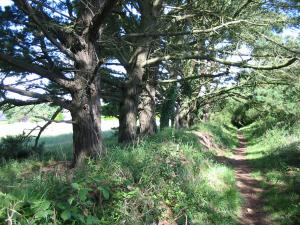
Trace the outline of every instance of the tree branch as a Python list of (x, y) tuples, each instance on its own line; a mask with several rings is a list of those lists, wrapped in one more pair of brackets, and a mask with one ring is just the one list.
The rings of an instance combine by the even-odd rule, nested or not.
[(202, 33), (206, 33), (215, 32), (218, 30), (228, 26), (237, 24), (241, 23), (250, 24), (258, 26), (265, 26), (265, 24), (257, 24), (259, 23), (252, 22), (245, 20), (233, 20), (235, 21), (230, 21), (214, 27), (206, 29), (195, 29), (191, 31), (176, 32), (160, 33), (132, 33), (126, 34), (122, 37), (165, 37), (176, 36), (189, 35)]
[(88, 37), (91, 42), (93, 42), (97, 40), (99, 35), (98, 32), (100, 28), (103, 23), (105, 18), (109, 15), (112, 9), (119, 0), (105, 0), (105, 1), (100, 8), (96, 14), (95, 14), (90, 23), (88, 31)]
[[(0, 85), (0, 88), (4, 90), (19, 94), (23, 96), (25, 96), (37, 99), (36, 101), (41, 100), (39, 101), (47, 102), (51, 102), (56, 104), (64, 108), (69, 109), (70, 109), (70, 103), (66, 100), (62, 99), (58, 97), (45, 94), (42, 94), (34, 92), (23, 90), (13, 87), (6, 85)], [(28, 101), (32, 101), (34, 100), (30, 100)]]
[(295, 57), (294, 57), (281, 64), (275, 65), (262, 66), (252, 65), (245, 63), (244, 61), (240, 62), (233, 62), (220, 59), (214, 58), (208, 58), (208, 60), (221, 63), (222, 64), (231, 66), (235, 66), (241, 68), (247, 68), (259, 70), (271, 70), (280, 69), (291, 65), (299, 59)]
[(40, 137), (43, 132), (52, 122), (52, 120), (54, 120), (58, 114), (62, 111), (62, 108), (61, 107), (57, 109), (51, 117), (49, 121), (41, 127), (39, 132), (36, 138), (35, 137), (35, 142), (34, 146), (35, 150), (37, 148)]
[[(39, 28), (43, 33), (48, 40), (62, 52), (70, 58), (74, 60), (75, 60), (75, 57), (73, 53), (67, 48), (62, 44), (56, 40), (56, 38), (47, 30), (50, 27), (45, 25), (51, 21), (51, 19), (46, 14), (39, 10), (37, 10), (31, 7), (31, 5), (26, 1), (28, 0), (14, 0), (15, 4), (19, 6), (21, 10), (29, 16)], [(65, 32), (61, 29), (55, 32), (61, 34), (65, 34)], [(58, 25), (57, 28), (55, 29), (58, 29)]]
[(56, 123), (65, 123), (72, 124), (77, 123), (75, 121), (67, 120), (59, 120), (49, 119), (41, 116), (37, 116), (34, 118), (42, 119), (51, 123), (53, 122)]
[(300, 51), (299, 51), (292, 49), (289, 48), (283, 44), (278, 42), (275, 40), (259, 32), (255, 32), (267, 40), (280, 47), (288, 51), (297, 55), (300, 55)]
[(198, 75), (185, 77), (178, 79), (159, 80), (157, 82), (162, 84), (169, 83), (181, 82), (189, 80), (199, 79), (204, 78), (215, 78), (228, 75), (228, 72), (223, 72), (225, 73), (213, 74), (208, 74), (202, 73)]
[(0, 53), (0, 60), (5, 62), (13, 66), (17, 69), (21, 69), (27, 72), (34, 73), (50, 80), (68, 89), (73, 88), (74, 84), (74, 82), (65, 78), (61, 77), (64, 75), (58, 75), (52, 71), (50, 71), (40, 66), (30, 63), (26, 62), (26, 60), (24, 60), (12, 57), (6, 54)]
[(15, 106), (20, 106), (35, 105), (44, 103), (49, 102), (43, 99), (29, 100), (25, 100), (27, 101), (15, 99), (5, 98), (4, 100), (0, 102), (0, 107), (4, 105), (9, 104)]
[(241, 12), (252, 2), (254, 1), (252, 0), (248, 0), (234, 13), (233, 18), (235, 18), (240, 15)]
[(295, 57), (290, 59), (283, 63), (278, 65), (273, 65), (263, 66), (251, 65), (246, 62), (247, 61), (236, 62), (228, 61), (208, 56), (199, 55), (199, 54), (200, 53), (196, 52), (193, 54), (189, 54), (191, 53), (179, 55), (168, 55), (159, 57), (151, 58), (145, 61), (142, 65), (143, 66), (147, 66), (152, 65), (159, 62), (167, 60), (187, 60), (192, 59), (205, 60), (212, 61), (220, 63), (224, 65), (233, 66), (241, 68), (248, 68), (260, 70), (271, 70), (280, 69), (289, 66), (298, 60), (299, 59)]

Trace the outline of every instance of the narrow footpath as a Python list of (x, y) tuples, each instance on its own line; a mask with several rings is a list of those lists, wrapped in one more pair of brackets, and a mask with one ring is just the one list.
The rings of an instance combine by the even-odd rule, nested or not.
[(266, 225), (271, 224), (267, 222), (266, 215), (263, 211), (263, 201), (261, 197), (263, 190), (259, 185), (259, 181), (251, 177), (251, 168), (246, 158), (246, 141), (244, 137), (240, 131), (238, 133), (239, 146), (240, 147), (236, 148), (234, 156), (230, 160), (231, 164), (235, 170), (238, 188), (244, 201), (243, 203), (242, 212), (239, 221), (242, 225)]

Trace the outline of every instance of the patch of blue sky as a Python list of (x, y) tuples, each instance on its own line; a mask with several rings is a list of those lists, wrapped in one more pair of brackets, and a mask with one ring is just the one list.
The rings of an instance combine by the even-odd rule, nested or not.
[(127, 71), (126, 70), (117, 59), (112, 59), (114, 60), (109, 60), (105, 66), (107, 68), (113, 71), (115, 71), (117, 72), (112, 75), (117, 77), (119, 76), (123, 76), (127, 74)]

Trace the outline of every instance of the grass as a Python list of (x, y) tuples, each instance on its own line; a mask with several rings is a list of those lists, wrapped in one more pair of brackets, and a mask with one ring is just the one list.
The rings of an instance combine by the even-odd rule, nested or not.
[(259, 137), (255, 137), (261, 128), (260, 122), (257, 122), (248, 127), (244, 128), (243, 130), (248, 140), (247, 158), (248, 158), (253, 167), (253, 175), (261, 180), (262, 187), (266, 190), (263, 196), (265, 200), (265, 210), (269, 216), (272, 224), (289, 225), (293, 225), (300, 224), (300, 142), (300, 128), (296, 126), (289, 128), (277, 127), (269, 128)]
[[(43, 159), (34, 157), (21, 161), (12, 160), (1, 165), (0, 172), (0, 221), (4, 221), (8, 215), (15, 211), (13, 219), (16, 224), (128, 224), (143, 225), (165, 220), (169, 222), (175, 221), (179, 224), (218, 224), (223, 225), (238, 224), (237, 219), (240, 207), (240, 197), (235, 184), (234, 172), (229, 168), (217, 162), (211, 152), (203, 151), (196, 136), (188, 131), (175, 131), (171, 129), (167, 129), (150, 138), (142, 140), (137, 144), (128, 147), (116, 145), (116, 137), (108, 134), (105, 139), (108, 152), (102, 159), (88, 162), (86, 167), (70, 171), (63, 167), (54, 169), (50, 166), (58, 160), (69, 159), (71, 152), (70, 135), (62, 135), (57, 137), (43, 138), (46, 150)], [(196, 128), (214, 135), (218, 143), (229, 148), (234, 145), (232, 128), (224, 127), (218, 129), (215, 121), (210, 124), (200, 125)], [(45, 172), (49, 168), (53, 169)]]
[[(48, 159), (57, 160), (71, 160), (72, 158), (72, 134), (61, 134), (63, 135), (51, 136), (42, 136), (39, 141), (43, 146), (43, 151), (40, 156), (40, 158), (48, 160)], [(112, 131), (104, 131), (103, 133), (102, 131), (102, 136), (106, 141), (108, 145), (114, 140), (113, 135), (114, 135)]]
[(118, 120), (118, 118), (113, 116), (105, 116), (101, 117), (101, 120), (109, 121), (114, 120), (112, 121), (117, 120)]

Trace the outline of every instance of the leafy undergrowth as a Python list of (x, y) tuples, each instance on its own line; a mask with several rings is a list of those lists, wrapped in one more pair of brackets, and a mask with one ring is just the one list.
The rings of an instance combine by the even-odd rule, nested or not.
[[(216, 162), (210, 152), (202, 151), (197, 138), (190, 132), (167, 129), (152, 137), (141, 141), (134, 146), (124, 147), (114, 144), (113, 139), (107, 141), (108, 145), (108, 153), (99, 161), (89, 161), (86, 167), (75, 170), (68, 169), (67, 162), (60, 162), (36, 158), (32, 158), (21, 161), (8, 161), (0, 167), (0, 221), (11, 220), (16, 224), (129, 224), (141, 225), (150, 224), (156, 224), (162, 221), (179, 224), (218, 224), (223, 225), (236, 224), (240, 206), (240, 199), (235, 183), (234, 172), (227, 167)], [(230, 146), (231, 133), (223, 133), (212, 124), (205, 126), (205, 132), (222, 136), (216, 137), (220, 144)]]
[(262, 136), (258, 138), (257, 134), (261, 128), (261, 122), (257, 122), (243, 129), (243, 130), (248, 140), (248, 152), (247, 156), (253, 167), (253, 175), (261, 179), (261, 183), (265, 190), (264, 194), (265, 204), (265, 210), (270, 217), (272, 224), (289, 225), (293, 225), (300, 224), (300, 131), (300, 126), (295, 126), (290, 128), (276, 127), (266, 130)]

